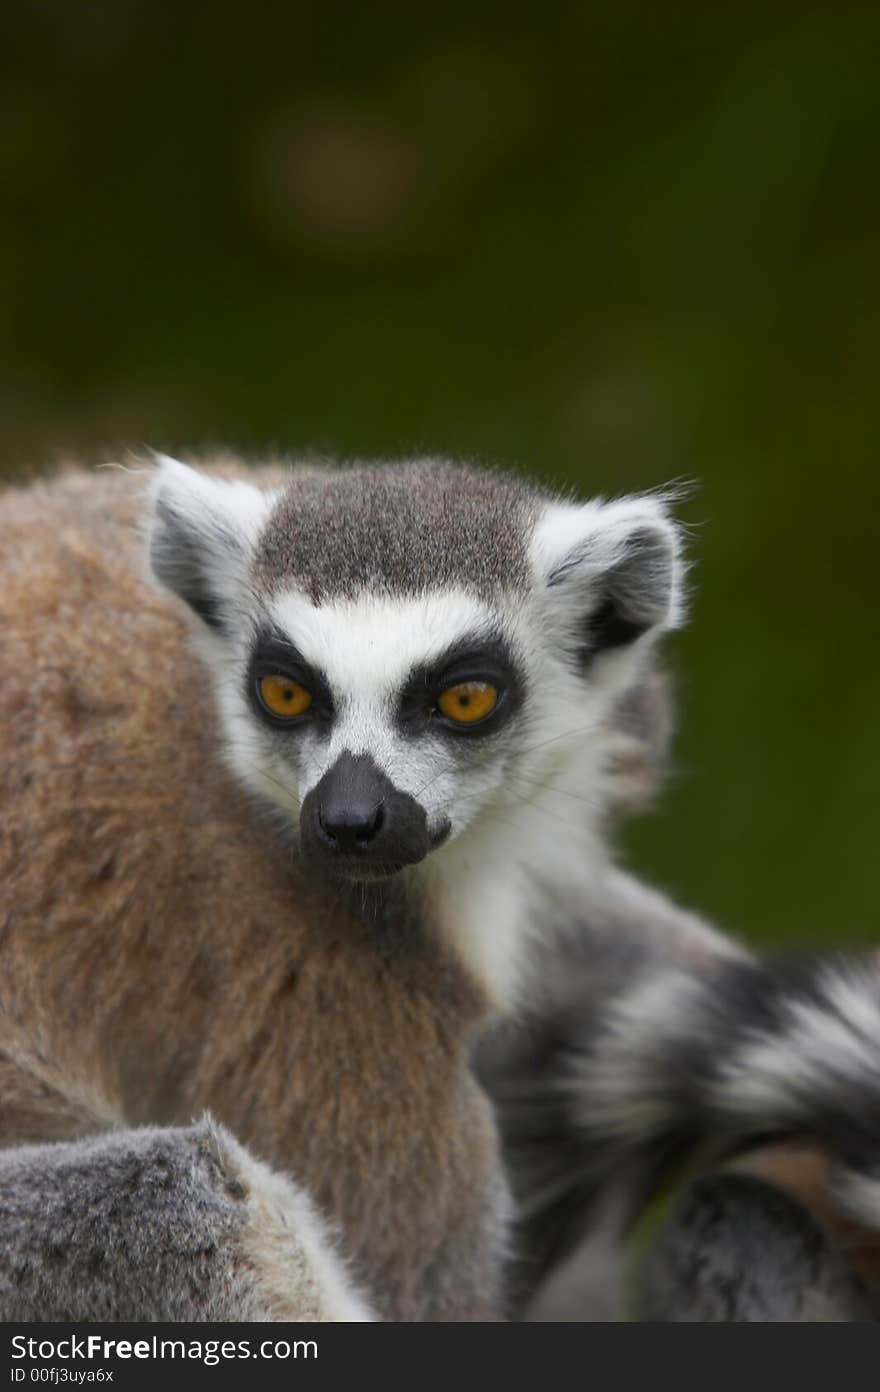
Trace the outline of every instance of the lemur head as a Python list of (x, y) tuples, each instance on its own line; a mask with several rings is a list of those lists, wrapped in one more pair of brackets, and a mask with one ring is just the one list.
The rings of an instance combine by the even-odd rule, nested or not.
[(213, 676), (230, 761), (247, 786), (275, 804), (298, 832), (303, 854), (339, 877), (361, 880), (383, 877), (419, 862), (443, 845), (469, 838), (487, 818), (503, 829), (503, 817), (540, 789), (563, 779), (580, 751), (599, 748), (609, 714), (641, 673), (655, 637), (679, 618), (680, 568), (676, 530), (656, 496), (574, 504), (511, 477), (436, 461), (331, 469), (295, 468), (281, 489), (265, 492), (250, 483), (209, 476), (162, 457), (153, 480), (150, 555), (155, 576), (190, 608)]

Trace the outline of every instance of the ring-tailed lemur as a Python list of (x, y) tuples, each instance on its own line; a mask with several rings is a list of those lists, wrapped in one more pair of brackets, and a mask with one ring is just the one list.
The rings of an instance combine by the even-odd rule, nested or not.
[(875, 957), (828, 956), (759, 962), (740, 952), (689, 960), (688, 945), (676, 941), (676, 922), (655, 911), (641, 932), (638, 915), (628, 915), (616, 935), (601, 921), (568, 929), (550, 955), (555, 970), (532, 1024), (485, 1050), (483, 1072), (499, 1103), (522, 1219), (521, 1300), (536, 1318), (620, 1317), (623, 1284), (613, 1278), (622, 1237), (650, 1202), (672, 1185), (684, 1189), (628, 1298), (642, 1318), (672, 1320), (857, 1320), (880, 1317), (880, 965)]
[[(679, 536), (660, 496), (577, 504), (510, 477), (431, 461), (367, 467), (248, 471), (227, 461), (212, 476), (162, 458), (149, 485), (149, 554), (157, 591), (142, 576), (141, 479), (122, 472), (74, 473), (3, 496), (0, 529), (0, 781), (3, 829), (0, 927), (0, 1146), (14, 1147), (0, 1158), (0, 1313), (37, 1318), (167, 1317), (177, 1297), (188, 1317), (272, 1312), (284, 1287), (291, 1307), (330, 1318), (366, 1307), (340, 1291), (339, 1263), (314, 1257), (320, 1233), (301, 1192), (270, 1175), (264, 1164), (289, 1172), (331, 1223), (348, 1267), (380, 1318), (497, 1318), (507, 1200), (492, 1111), (468, 1066), (477, 1027), (524, 992), (530, 936), (624, 892), (605, 842), (605, 811), (632, 786), (625, 735), (650, 677), (655, 639), (681, 616)], [(164, 1231), (175, 1231), (175, 1205), (195, 1217), (161, 1258), (145, 1236), (160, 1194)], [(686, 929), (703, 953), (726, 950), (707, 928)], [(211, 1122), (189, 1125), (206, 1108), (237, 1140)]]

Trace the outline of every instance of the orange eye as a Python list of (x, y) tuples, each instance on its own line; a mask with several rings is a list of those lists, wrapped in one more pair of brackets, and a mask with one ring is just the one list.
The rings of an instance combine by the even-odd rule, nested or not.
[(312, 695), (307, 689), (290, 678), (277, 674), (262, 676), (259, 683), (259, 690), (263, 703), (272, 714), (281, 717), (296, 717), (308, 710), (312, 703)]
[(458, 683), (443, 691), (438, 698), (437, 705), (441, 713), (449, 719), (459, 724), (473, 724), (483, 719), (493, 711), (498, 702), (499, 694), (496, 688), (489, 683), (476, 681)]

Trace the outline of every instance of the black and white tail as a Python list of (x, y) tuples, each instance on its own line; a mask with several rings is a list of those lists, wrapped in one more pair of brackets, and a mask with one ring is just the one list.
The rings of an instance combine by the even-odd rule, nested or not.
[[(835, 1201), (866, 1231), (880, 1233), (880, 961), (871, 957), (827, 957), (789, 962), (720, 959), (697, 973), (656, 965), (600, 1005), (579, 1011), (576, 1001), (530, 1036), (529, 1047), (495, 1088), (524, 1218), (527, 1248), (539, 1276), (565, 1257), (613, 1193), (622, 1194), (631, 1220), (655, 1193), (682, 1175), (702, 1171), (759, 1143), (807, 1136), (829, 1155)], [(741, 1183), (713, 1177), (687, 1200), (724, 1201), (726, 1216), (749, 1196)], [(684, 1225), (693, 1238), (694, 1223)]]
[(556, 1089), (562, 1108), (591, 1168), (612, 1169), (630, 1159), (653, 1161), (658, 1168), (679, 1156), (721, 1156), (765, 1137), (806, 1133), (819, 1139), (840, 1166), (841, 1197), (862, 1221), (880, 1227), (880, 963), (841, 957), (791, 963), (723, 962), (703, 976), (668, 971), (631, 989), (608, 1007), (583, 1039), (572, 1038), (559, 1052)]

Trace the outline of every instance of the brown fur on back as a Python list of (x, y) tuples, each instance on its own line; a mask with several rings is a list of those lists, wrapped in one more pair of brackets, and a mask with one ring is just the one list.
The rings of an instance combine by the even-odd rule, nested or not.
[(116, 471), (70, 475), (0, 498), (0, 1144), (55, 1139), (125, 1122), (186, 1122), (207, 1107), (262, 1159), (291, 1172), (338, 1223), (342, 1242), (386, 1318), (487, 1318), (494, 1309), (493, 1239), (501, 1191), (493, 1119), (467, 1068), (467, 1050), (484, 1005), (473, 985), (415, 912), (388, 934), (363, 922), (332, 889), (306, 882), (263, 811), (247, 802), (219, 760), (212, 697), (206, 673), (188, 647), (184, 619), (145, 581), (138, 525), (143, 479)]

